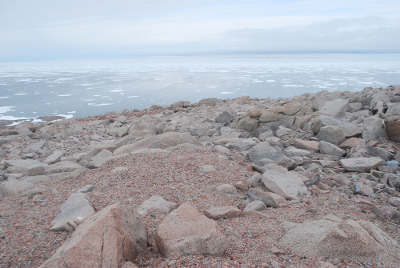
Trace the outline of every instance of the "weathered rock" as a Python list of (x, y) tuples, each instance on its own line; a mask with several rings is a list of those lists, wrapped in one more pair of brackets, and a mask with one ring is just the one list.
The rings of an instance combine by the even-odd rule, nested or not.
[(145, 227), (139, 215), (123, 205), (117, 203), (103, 209), (89, 218), (81, 225), (77, 229), (73, 234), (71, 238), (60, 247), (53, 256), (44, 263), (40, 268), (51, 268), (55, 267), (66, 268), (75, 268), (86, 267), (91, 268), (100, 267), (107, 268), (122, 267), (126, 261), (132, 261), (146, 246), (147, 237)]
[(232, 206), (213, 206), (208, 209), (204, 211), (205, 216), (206, 216), (211, 219), (215, 220), (222, 219), (226, 219), (238, 217), (241, 215), (241, 211), (236, 207)]
[(394, 158), (394, 155), (391, 153), (382, 148), (377, 147), (373, 147), (373, 149), (372, 151), (375, 156), (378, 156), (386, 161), (390, 160)]
[(256, 173), (246, 181), (248, 188), (255, 188), (260, 187), (262, 186), (261, 182), (262, 178), (262, 175), (258, 173)]
[(341, 149), (335, 145), (328, 142), (322, 141), (321, 140), (319, 144), (320, 148), (320, 152), (324, 154), (335, 155), (339, 157), (343, 157), (342, 156), (347, 153), (346, 152), (345, 150)]
[(307, 150), (302, 149), (298, 149), (294, 147), (290, 146), (284, 150), (284, 154), (289, 157), (302, 156), (307, 156), (307, 157), (311, 155), (311, 152)]
[(348, 101), (349, 100), (337, 99), (332, 101), (327, 101), (321, 108), (319, 111), (320, 111), (320, 113), (331, 116), (341, 118), (339, 117), (344, 117), (346, 111), (347, 112), (349, 110)]
[(106, 162), (114, 158), (112, 152), (108, 150), (104, 149), (102, 151), (97, 154), (93, 157), (91, 159), (86, 166), (87, 168), (91, 169), (98, 168), (104, 164)]
[(293, 144), (296, 148), (301, 149), (303, 149), (313, 151), (318, 151), (319, 149), (319, 142), (315, 141), (307, 141), (299, 139), (295, 139), (293, 140)]
[(268, 190), (276, 194), (281, 196), (286, 199), (291, 200), (299, 198), (299, 196), (309, 193), (305, 185), (304, 186), (304, 181), (307, 181), (308, 179), (300, 175), (295, 172), (282, 172), (275, 170), (269, 170), (263, 174), (262, 182)]
[(378, 138), (382, 137), (387, 139), (388, 135), (385, 129), (384, 124), (384, 120), (379, 118), (371, 117), (364, 119), (363, 126), (363, 131), (362, 138), (367, 142), (378, 139)]
[(363, 143), (365, 146), (365, 141), (363, 139), (359, 138), (354, 138), (354, 137), (346, 140), (341, 144), (339, 146), (340, 148), (345, 150), (350, 149), (357, 146), (358, 144)]
[(384, 122), (385, 122), (387, 134), (389, 139), (393, 141), (399, 142), (400, 140), (400, 116), (391, 116), (387, 118), (386, 118)]
[(267, 207), (264, 202), (260, 200), (256, 200), (256, 201), (251, 202), (248, 204), (246, 206), (243, 211), (244, 213), (248, 213), (250, 211), (263, 211), (267, 209)]
[[(140, 140), (153, 136), (157, 134), (157, 128), (153, 125), (149, 123), (138, 121), (132, 124), (129, 129), (128, 134), (128, 135), (122, 138), (115, 143), (115, 147), (120, 147), (126, 145), (131, 144)], [(104, 149), (108, 149), (106, 148), (101, 148)]]
[(113, 153), (114, 156), (132, 152), (141, 149), (154, 148), (163, 149), (185, 143), (198, 144), (198, 140), (189, 134), (185, 133), (167, 132), (162, 134), (143, 139), (131, 144), (123, 146), (115, 150)]
[(37, 168), (37, 167), (41, 166), (46, 168), (48, 165), (45, 163), (40, 162), (40, 161), (28, 159), (24, 160), (19, 159), (17, 160), (8, 160), (4, 161), (4, 168), (6, 169), (11, 168), (15, 171), (19, 171), (17, 172), (11, 172), (14, 173), (22, 173), (26, 172), (29, 173), (29, 169)]
[(250, 190), (249, 189), (246, 182), (242, 181), (237, 181), (232, 184), (239, 190), (246, 191)]
[(152, 212), (153, 211), (159, 211), (163, 213), (168, 214), (172, 211), (178, 207), (176, 203), (167, 201), (162, 197), (160, 196), (154, 196), (149, 199), (145, 201), (139, 206), (137, 210), (140, 215), (145, 216)]
[(276, 131), (276, 136), (279, 137), (280, 137), (290, 134), (290, 133), (292, 130), (288, 128), (281, 126), (280, 125)]
[(221, 123), (225, 125), (226, 126), (228, 125), (234, 120), (236, 116), (235, 112), (228, 110), (226, 110), (215, 118), (215, 120), (217, 123)]
[(354, 194), (360, 194), (366, 196), (370, 196), (374, 194), (374, 190), (369, 186), (361, 182), (356, 182), (355, 184), (354, 182), (353, 188)]
[(0, 191), (3, 193), (0, 193), (2, 199), (3, 198), (9, 196), (15, 196), (22, 195), (27, 191), (32, 189), (36, 186), (33, 183), (21, 180), (18, 180), (14, 178), (10, 177), (8, 180), (1, 183), (0, 185), (4, 189)]
[(258, 200), (263, 202), (266, 206), (271, 207), (278, 208), (281, 203), (282, 205), (286, 201), (282, 196), (275, 194), (271, 192), (266, 192), (258, 188), (253, 188), (249, 190), (248, 194), (251, 200), (256, 201)]
[(46, 173), (48, 174), (66, 172), (71, 172), (82, 167), (78, 164), (73, 162), (67, 161), (63, 161), (47, 166), (46, 169)]
[(56, 218), (52, 221), (50, 231), (65, 231), (69, 232), (74, 231), (77, 227), (79, 225), (87, 218), (94, 214), (95, 212), (89, 201), (89, 197), (83, 193), (74, 193), (60, 206), (61, 212)]
[(175, 210), (170, 213), (160, 224), (156, 232), (156, 241), (159, 252), (169, 258), (172, 258), (185, 255), (195, 255), (202, 254), (219, 256), (224, 254), (228, 246), (225, 236), (218, 231), (215, 222), (205, 216), (201, 215), (195, 207), (188, 203), (184, 203)]
[(234, 127), (238, 129), (242, 129), (250, 133), (253, 133), (256, 129), (259, 123), (259, 121), (250, 117), (251, 116), (246, 116), (242, 118), (232, 127)]
[(206, 98), (199, 101), (199, 103), (200, 106), (213, 106), (217, 105), (219, 101), (218, 100), (217, 98)]
[(197, 168), (200, 173), (212, 173), (217, 172), (216, 168), (212, 165), (203, 165), (205, 166), (201, 166)]
[(332, 126), (325, 126), (321, 128), (318, 134), (319, 140), (321, 141), (325, 141), (333, 144), (338, 145), (345, 141), (345, 137), (342, 128), (338, 126), (330, 125)]
[(223, 184), (218, 186), (214, 189), (218, 192), (230, 194), (237, 194), (237, 192), (236, 187), (230, 184)]
[(356, 124), (338, 119), (328, 116), (321, 115), (316, 118), (312, 126), (312, 130), (315, 135), (317, 135), (322, 127), (332, 125), (340, 127), (342, 129), (344, 137), (347, 138), (354, 137), (358, 137), (362, 135), (362, 131)]
[(399, 247), (394, 239), (393, 239), (372, 223), (365, 221), (358, 221), (348, 220), (339, 222), (330, 220), (323, 219), (321, 220), (311, 221), (298, 224), (293, 224), (287, 225), (288, 229), (285, 234), (280, 240), (279, 243), (284, 246), (289, 246), (296, 252), (305, 254), (310, 257), (341, 258), (359, 261), (365, 261), (394, 260), (399, 252)]
[(63, 152), (59, 150), (55, 150), (52, 154), (47, 157), (44, 162), (47, 164), (53, 164), (60, 161), (62, 156), (65, 154)]
[(378, 157), (374, 157), (368, 158), (363, 157), (361, 158), (356, 158), (342, 159), (341, 158), (340, 163), (342, 166), (346, 171), (363, 172), (369, 172), (373, 169), (377, 169), (378, 166), (383, 165), (385, 161), (382, 159)]
[(289, 158), (285, 155), (284, 156), (283, 152), (273, 147), (267, 142), (262, 142), (252, 147), (249, 151), (249, 156), (251, 161), (257, 165), (263, 166), (264, 165), (271, 162), (271, 160), (279, 165), (281, 165), (286, 168), (293, 166), (294, 162), (294, 161)]

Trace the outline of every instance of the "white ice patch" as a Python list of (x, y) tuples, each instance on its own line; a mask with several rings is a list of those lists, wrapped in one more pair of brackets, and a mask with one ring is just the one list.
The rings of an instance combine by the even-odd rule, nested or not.
[(0, 97), (0, 99), (6, 99), (10, 97), (8, 97)]
[(220, 94), (234, 94), (236, 92), (220, 92)]
[(115, 89), (113, 90), (109, 90), (109, 92), (123, 92), (124, 90), (119, 89)]
[(128, 98), (139, 98), (139, 96), (128, 96)]
[(297, 85), (290, 84), (286, 85), (283, 85), (283, 87), (305, 87), (302, 85)]
[(92, 103), (88, 103), (89, 106), (94, 106), (96, 107), (101, 106), (105, 106), (112, 105), (115, 103), (98, 103), (100, 104)]
[(209, 88), (217, 88), (219, 86), (209, 86)]
[(73, 114), (77, 112), (75, 111), (70, 111), (72, 112), (68, 112), (68, 114)]
[(252, 81), (255, 83), (260, 83), (265, 82), (260, 80), (255, 79)]
[(63, 97), (68, 97), (74, 95), (72, 94), (61, 94), (56, 96)]
[[(2, 114), (6, 113), (13, 110), (11, 109), (15, 107), (16, 106), (3, 106), (1, 107), (0, 105), (0, 114)], [(6, 120), (8, 119), (3, 119)]]
[(276, 80), (266, 80), (267, 83), (272, 83), (276, 82)]
[(21, 96), (28, 95), (28, 93), (17, 93), (13, 95), (17, 96)]
[(83, 101), (90, 102), (96, 100), (94, 99), (81, 99), (81, 101)]

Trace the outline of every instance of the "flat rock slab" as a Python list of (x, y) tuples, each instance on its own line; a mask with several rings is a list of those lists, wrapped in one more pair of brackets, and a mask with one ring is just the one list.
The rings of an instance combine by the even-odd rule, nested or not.
[(384, 160), (378, 157), (365, 158), (361, 157), (362, 158), (355, 158), (343, 159), (339, 161), (342, 166), (346, 171), (361, 172), (369, 172), (373, 169), (377, 169), (377, 167), (384, 164), (385, 162)]
[(156, 241), (159, 252), (166, 256), (168, 258), (172, 258), (187, 255), (197, 255), (202, 254), (220, 256), (224, 254), (228, 246), (225, 236), (217, 230), (217, 226), (215, 222), (205, 216), (200, 214), (198, 210), (192, 205), (188, 203), (184, 203), (175, 210), (170, 213), (160, 224), (156, 232)]
[(62, 161), (48, 166), (46, 169), (47, 174), (57, 173), (66, 172), (71, 172), (77, 169), (82, 167), (82, 166), (76, 163), (68, 161)]
[(251, 211), (263, 211), (267, 209), (267, 206), (261, 200), (258, 200), (251, 202), (248, 204), (246, 206), (243, 211), (245, 213), (247, 213)]
[(44, 162), (50, 165), (51, 164), (53, 164), (60, 161), (62, 156), (65, 154), (63, 152), (59, 150), (55, 150), (52, 154), (47, 157)]
[(296, 148), (301, 149), (309, 150), (314, 151), (318, 151), (319, 149), (319, 142), (315, 141), (307, 141), (299, 139), (294, 139), (293, 142), (293, 144)]
[(71, 238), (62, 245), (51, 258), (44, 263), (40, 268), (51, 268), (55, 267), (70, 268), (77, 268), (82, 267), (93, 268), (101, 267), (105, 268), (124, 267), (136, 267), (134, 266), (124, 266), (127, 261), (132, 261), (146, 246), (147, 237), (145, 227), (140, 216), (134, 211), (119, 203), (117, 203), (103, 209), (89, 218), (81, 225), (76, 229)]
[(0, 185), (5, 188), (3, 188), (3, 192), (2, 197), (11, 196), (22, 195), (27, 191), (32, 189), (36, 187), (33, 183), (25, 181), (14, 179), (16, 178), (9, 178), (7, 181), (3, 182)]
[(165, 200), (163, 197), (159, 196), (154, 196), (149, 199), (145, 201), (139, 206), (137, 210), (140, 215), (145, 216), (149, 214), (150, 212), (155, 211), (160, 211), (163, 213), (168, 214), (172, 211), (178, 207), (178, 205), (174, 202), (170, 202)]
[(87, 218), (94, 214), (95, 212), (89, 201), (89, 197), (84, 193), (74, 193), (60, 206), (61, 212), (56, 218), (52, 221), (50, 231), (65, 231), (70, 232), (75, 230), (79, 224), (80, 224)]
[(287, 201), (283, 197), (274, 193), (268, 192), (266, 192), (260, 189), (254, 188), (253, 188), (249, 190), (248, 194), (251, 200), (258, 200), (263, 202), (266, 206), (271, 207), (278, 208), (280, 203), (281, 204), (286, 202)]
[(206, 216), (211, 219), (215, 220), (222, 219), (226, 219), (238, 217), (241, 215), (241, 212), (237, 207), (233, 206), (214, 206), (204, 211), (205, 216)]
[(263, 183), (269, 191), (281, 196), (287, 200), (291, 200), (298, 199), (299, 195), (310, 194), (303, 182), (308, 179), (294, 172), (283, 172), (276, 170), (267, 170), (263, 175), (262, 181)]
[(351, 220), (341, 221), (326, 218), (321, 220), (306, 222), (299, 224), (290, 223), (285, 226), (287, 230), (284, 236), (280, 239), (279, 243), (284, 246), (290, 246), (296, 253), (304, 254), (309, 257), (318, 257), (348, 259), (359, 261), (366, 261), (375, 262), (379, 260), (385, 259), (385, 261), (389, 259), (393, 260), (400, 251), (397, 242), (384, 232), (372, 223), (360, 220), (356, 221)]

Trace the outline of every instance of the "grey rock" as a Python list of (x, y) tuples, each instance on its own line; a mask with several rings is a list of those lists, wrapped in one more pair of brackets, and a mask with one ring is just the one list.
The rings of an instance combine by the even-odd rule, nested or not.
[(372, 188), (365, 184), (360, 182), (356, 182), (353, 186), (354, 195), (355, 194), (360, 194), (366, 196), (370, 196), (374, 194), (374, 190)]
[(339, 157), (341, 157), (346, 154), (346, 151), (342, 149), (341, 149), (335, 145), (331, 143), (323, 141), (320, 141), (319, 145), (320, 147), (320, 152), (324, 154), (335, 155)]
[(233, 206), (213, 206), (208, 209), (204, 211), (204, 215), (211, 219), (215, 220), (222, 219), (226, 219), (239, 217), (241, 214), (241, 212), (237, 207)]
[(165, 214), (169, 214), (172, 211), (178, 207), (178, 205), (174, 202), (170, 202), (165, 200), (163, 197), (159, 196), (154, 196), (149, 199), (145, 201), (139, 206), (137, 210), (140, 215), (144, 217), (153, 211), (159, 211)]
[(3, 198), (7, 196), (18, 196), (22, 195), (29, 190), (30, 190), (36, 187), (33, 183), (27, 181), (19, 180), (11, 177), (6, 181), (5, 181), (0, 184), (3, 188)]
[(379, 156), (380, 157), (386, 161), (387, 161), (394, 158), (394, 156), (393, 154), (389, 152), (384, 149), (377, 147), (373, 147), (373, 149), (372, 151), (375, 156)]
[(385, 162), (384, 160), (378, 157), (373, 157), (369, 158), (363, 157), (361, 158), (356, 158), (342, 159), (341, 158), (340, 163), (346, 171), (363, 172), (369, 172), (373, 169), (375, 169), (379, 166), (384, 164)]
[(65, 172), (71, 172), (82, 167), (78, 164), (73, 162), (67, 161), (62, 161), (64, 162), (59, 162), (48, 166), (47, 168), (46, 166), (46, 173), (49, 174)]
[(95, 212), (89, 201), (89, 197), (83, 193), (74, 193), (60, 206), (61, 212), (51, 223), (50, 231), (65, 231), (70, 232), (75, 230), (79, 224), (80, 224), (87, 218), (96, 213)]
[(347, 112), (349, 109), (348, 100), (338, 99), (335, 100), (326, 102), (321, 108), (319, 111), (320, 111), (320, 113), (331, 116), (341, 118), (339, 117), (344, 117), (346, 111)]
[(215, 120), (217, 123), (221, 123), (225, 125), (226, 126), (228, 125), (234, 120), (236, 116), (235, 112), (228, 110), (226, 110), (215, 118)]
[(338, 145), (344, 142), (345, 141), (345, 137), (342, 128), (338, 126), (331, 125), (329, 126), (325, 126), (321, 128), (318, 134), (318, 137), (320, 141), (324, 141), (329, 142), (333, 144)]
[(47, 157), (44, 162), (47, 164), (53, 164), (60, 161), (62, 156), (65, 154), (63, 152), (59, 150), (55, 150), (52, 154)]
[(112, 152), (108, 150), (104, 149), (103, 150), (91, 158), (86, 167), (90, 169), (98, 168), (108, 161), (114, 158)]
[(254, 188), (261, 187), (262, 183), (261, 184), (262, 176), (262, 175), (258, 173), (256, 173), (246, 181), (248, 188)]
[(284, 154), (289, 157), (293, 157), (300, 156), (302, 157), (305, 156), (309, 157), (311, 154), (311, 152), (307, 150), (302, 149), (298, 149), (295, 147), (291, 147), (293, 146), (289, 147), (284, 150)]
[(385, 138), (386, 140), (388, 137), (388, 135), (384, 127), (384, 120), (379, 118), (371, 117), (370, 118), (366, 118), (363, 123), (363, 131), (362, 138), (367, 142), (371, 141), (372, 140), (376, 140), (381, 137)]
[(282, 197), (276, 194), (270, 192), (266, 192), (258, 188), (253, 188), (248, 191), (249, 198), (254, 201), (258, 200), (263, 202), (266, 206), (271, 207), (278, 208), (280, 204), (285, 203), (286, 200)]
[(263, 211), (267, 209), (267, 207), (264, 202), (263, 202), (259, 200), (255, 200), (257, 201), (253, 201), (246, 205), (243, 211), (244, 213), (248, 213), (250, 211)]
[(263, 178), (262, 181), (264, 185), (269, 191), (281, 196), (286, 199), (291, 200), (298, 199), (300, 195), (309, 194), (309, 192), (303, 182), (308, 180), (308, 179), (300, 175), (295, 172), (283, 172), (276, 170), (270, 170), (263, 174)]
[(282, 166), (287, 168), (293, 166), (294, 162), (294, 161), (289, 158), (285, 155), (284, 156), (283, 152), (273, 147), (267, 142), (262, 142), (252, 147), (249, 151), (249, 156), (251, 161), (257, 165), (263, 166), (264, 165), (271, 162), (271, 160), (279, 165), (283, 165)]

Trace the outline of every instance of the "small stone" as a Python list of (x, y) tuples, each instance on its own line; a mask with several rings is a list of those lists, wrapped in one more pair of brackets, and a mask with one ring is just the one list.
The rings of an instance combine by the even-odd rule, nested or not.
[(236, 207), (232, 206), (214, 206), (204, 211), (205, 216), (206, 216), (211, 219), (217, 220), (223, 218), (221, 219), (226, 219), (238, 217), (241, 215), (241, 211)]
[(235, 186), (234, 186), (230, 184), (225, 184), (221, 185), (215, 188), (217, 192), (225, 193), (230, 194), (237, 194), (237, 190), (236, 190)]

